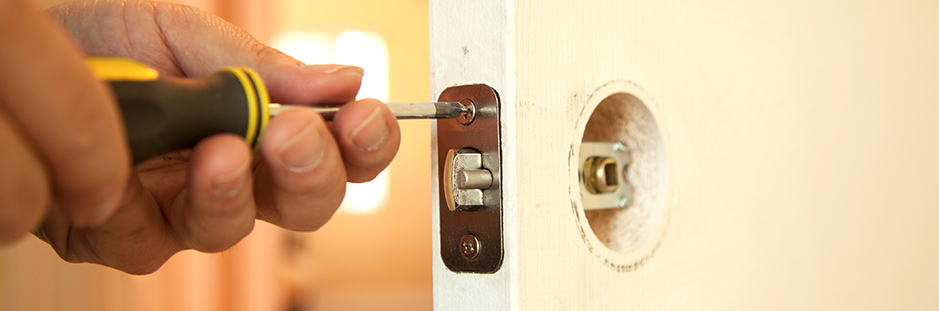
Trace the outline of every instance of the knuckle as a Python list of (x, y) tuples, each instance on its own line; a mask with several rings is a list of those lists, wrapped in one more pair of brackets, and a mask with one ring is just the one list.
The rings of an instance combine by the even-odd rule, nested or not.
[(132, 275), (146, 275), (151, 274), (155, 272), (165, 264), (169, 257), (165, 258), (159, 259), (156, 258), (147, 260), (146, 258), (144, 262), (133, 263), (125, 266), (119, 266), (112, 267)]
[(98, 263), (94, 258), (90, 258), (86, 254), (82, 253), (70, 248), (50, 242), (50, 244), (53, 248), (58, 256), (64, 261), (70, 263)]
[(81, 252), (56, 248), (56, 252), (62, 260), (71, 263), (90, 263), (97, 264), (113, 268), (132, 275), (147, 275), (155, 272), (165, 264), (177, 251), (165, 251), (161, 252), (143, 251), (131, 249), (124, 249), (105, 257), (102, 257), (95, 253), (88, 253), (92, 250), (87, 250)]
[[(254, 222), (254, 217), (240, 217), (240, 215), (235, 215), (233, 219), (228, 217), (229, 221), (199, 221), (188, 224), (187, 243), (189, 247), (200, 252), (209, 253), (217, 253), (227, 250), (236, 244), (249, 234), (253, 230)], [(207, 228), (216, 228), (215, 230), (205, 229)]]
[(70, 263), (80, 263), (87, 262), (80, 258), (76, 255), (69, 253), (64, 253), (56, 249), (56, 251), (58, 255), (62, 260), (67, 262)]
[(60, 243), (56, 243), (61, 241), (50, 240), (42, 239), (51, 245), (58, 256), (64, 261), (71, 263), (84, 263), (86, 262), (97, 263), (93, 255), (91, 257), (89, 253), (78, 251), (81, 249), (74, 247), (69, 247), (68, 242)]
[(243, 43), (248, 50), (252, 51), (254, 58), (262, 62), (267, 60), (271, 58), (282, 57), (287, 56), (283, 52), (261, 43), (255, 40), (244, 40)]
[(233, 246), (238, 242), (233, 240), (233, 242), (223, 243), (216, 243), (203, 245), (195, 249), (200, 252), (207, 253), (218, 253), (227, 250)]
[(190, 243), (190, 247), (200, 252), (209, 253), (218, 253), (229, 249), (235, 245), (250, 233), (251, 230), (235, 229), (237, 230), (227, 230), (213, 235), (205, 234), (200, 237), (192, 239)]
[(165, 236), (155, 235), (155, 231), (139, 229), (126, 232), (108, 232), (108, 230), (94, 229), (71, 229), (66, 239), (57, 239), (52, 235), (52, 241), (48, 241), (61, 259), (70, 263), (91, 263), (106, 266), (133, 275), (144, 275), (153, 273), (163, 266), (173, 255), (184, 249), (174, 240)]

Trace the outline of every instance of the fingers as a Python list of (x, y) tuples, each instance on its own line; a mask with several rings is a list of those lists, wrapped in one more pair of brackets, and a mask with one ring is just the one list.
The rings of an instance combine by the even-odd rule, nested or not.
[(146, 190), (136, 178), (131, 178), (126, 190), (128, 194), (120, 203), (122, 207), (103, 224), (95, 227), (74, 227), (60, 209), (52, 209), (43, 224), (41, 237), (49, 243), (60, 257), (69, 262), (86, 262), (104, 265), (132, 274), (146, 274), (154, 272), (174, 254), (185, 248), (183, 244), (171, 230), (159, 206), (152, 196), (147, 195)]
[(117, 208), (130, 172), (129, 156), (124, 141), (123, 128), (114, 102), (105, 88), (91, 73), (77, 50), (65, 36), (25, 1), (4, 1), (0, 14), (0, 82), (0, 100), (12, 123), (41, 158), (48, 171), (56, 204), (79, 226), (100, 224)]
[(336, 65), (303, 65), (292, 58), (275, 49), (265, 46), (265, 53), (270, 55), (253, 65), (267, 84), (273, 101), (288, 104), (300, 104), (343, 103), (353, 100), (358, 92), (364, 72), (362, 68), (354, 66)]
[[(225, 66), (245, 66), (255, 69), (268, 86), (272, 101), (287, 104), (343, 103), (353, 100), (359, 89), (364, 71), (360, 67), (335, 65), (317, 65), (307, 66), (291, 57), (258, 41), (244, 31), (217, 17), (208, 14), (196, 8), (172, 4), (159, 3), (153, 7), (154, 20), (166, 40), (169, 51), (173, 52), (178, 67), (188, 76), (198, 76), (207, 75)], [(185, 51), (184, 55), (175, 51)]]
[(346, 181), (360, 182), (372, 179), (390, 163), (400, 145), (400, 130), (394, 117), (386, 106), (376, 100), (361, 100), (344, 105), (334, 119), (332, 130), (327, 129), (320, 115), (308, 110), (298, 109), (285, 111), (272, 120), (263, 138), (261, 152), (266, 161), (255, 174), (257, 186), (258, 217), (288, 229), (306, 231), (315, 230), (324, 224), (338, 208), (344, 195)]
[(9, 123), (5, 115), (0, 110), (0, 167), (0, 210), (0, 243), (11, 241), (36, 228), (46, 211), (49, 202), (49, 185), (44, 168), (31, 148)]
[[(189, 170), (181, 170), (177, 167), (168, 167), (141, 173), (131, 179), (121, 208), (103, 225), (91, 228), (71, 227), (67, 219), (58, 211), (52, 211), (43, 225), (44, 237), (63, 259), (72, 262), (87, 262), (101, 264), (133, 274), (146, 274), (155, 271), (174, 254), (185, 249), (194, 249), (205, 252), (217, 252), (232, 247), (253, 229), (255, 212), (250, 171), (250, 151), (241, 139), (232, 135), (217, 135), (202, 141), (191, 152)], [(170, 194), (158, 191), (146, 193), (154, 188), (173, 189), (181, 181), (185, 181), (181, 190)]]
[(224, 20), (195, 7), (169, 3), (142, 1), (125, 2), (121, 1), (67, 2), (48, 11), (74, 36), (78, 38), (84, 49), (90, 55), (123, 57), (137, 60), (165, 74), (195, 77), (206, 76), (226, 66), (244, 66), (256, 69), (268, 86), (272, 101), (288, 104), (343, 103), (353, 100), (358, 91), (363, 73), (362, 69), (354, 66), (324, 65), (305, 66), (300, 62), (259, 42), (247, 33)]
[[(377, 101), (369, 100), (353, 103), (345, 107), (331, 129), (316, 113), (302, 110), (284, 112), (271, 121), (261, 142), (262, 161), (253, 173), (254, 180), (240, 178), (242, 165), (248, 159), (245, 145), (235, 150), (230, 137), (212, 138), (203, 142), (191, 155), (186, 178), (169, 178), (159, 175), (160, 168), (141, 174), (141, 180), (153, 196), (153, 201), (163, 209), (167, 230), (164, 250), (157, 254), (157, 259), (176, 247), (215, 251), (229, 247), (250, 231), (253, 222), (244, 221), (252, 211), (251, 200), (257, 202), (256, 216), (286, 228), (296, 230), (313, 230), (322, 226), (342, 203), (346, 180), (361, 181), (371, 179), (389, 164), (399, 145), (400, 137), (396, 122), (390, 112)], [(166, 3), (101, 1), (59, 10), (59, 19), (83, 44), (89, 54), (124, 57), (138, 60), (166, 74), (205, 76), (225, 66), (248, 66), (256, 69), (268, 86), (273, 101), (289, 104), (342, 103), (354, 100), (364, 72), (358, 67), (330, 65), (304, 66), (295, 60), (260, 43), (228, 23), (194, 8)], [(130, 269), (108, 258), (124, 258), (107, 251), (121, 253), (118, 249), (93, 251), (92, 261)], [(130, 232), (134, 219), (124, 219), (120, 232)], [(148, 220), (140, 225), (156, 232), (160, 231)], [(121, 26), (87, 29), (96, 23)], [(225, 184), (236, 190), (218, 191), (216, 186)], [(249, 191), (241, 191), (242, 187), (253, 188), (254, 199)], [(139, 212), (148, 219), (155, 219), (151, 214)], [(109, 221), (105, 229), (116, 225)]]
[(213, 136), (200, 142), (193, 151), (190, 166), (188, 182), (185, 195), (185, 207), (172, 211), (174, 226), (188, 247), (205, 252), (218, 252), (229, 248), (251, 232), (256, 214), (251, 184), (251, 152), (241, 137), (226, 134)]
[(153, 18), (178, 66), (187, 76), (201, 76), (210, 74), (220, 68), (228, 66), (246, 66), (256, 70), (268, 87), (272, 101), (287, 104), (343, 103), (353, 100), (358, 91), (364, 71), (359, 66), (319, 65), (307, 66), (293, 58), (260, 42), (244, 31), (218, 17), (208, 14), (200, 9), (182, 5), (162, 3), (153, 3)]
[(261, 154), (265, 160), (255, 173), (256, 191), (258, 206), (258, 218), (291, 230), (306, 231), (315, 230), (324, 224), (334, 213), (342, 201), (345, 191), (346, 174), (342, 162), (342, 157), (329, 129), (321, 117), (316, 112), (300, 109), (296, 109), (283, 112), (271, 121), (261, 141)]
[(350, 182), (363, 182), (371, 180), (390, 164), (400, 145), (400, 129), (394, 116), (388, 108), (379, 101), (372, 99), (366, 99), (344, 105), (334, 117), (332, 127), (342, 151), (343, 160)]

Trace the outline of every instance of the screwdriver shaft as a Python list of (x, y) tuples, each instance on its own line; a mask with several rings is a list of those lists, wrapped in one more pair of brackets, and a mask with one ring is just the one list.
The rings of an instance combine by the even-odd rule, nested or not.
[[(465, 113), (469, 113), (470, 109), (458, 102), (427, 102), (425, 103), (395, 103), (386, 105), (391, 111), (397, 119), (433, 119), (458, 118)], [(314, 107), (290, 105), (271, 104), (268, 106), (270, 115), (274, 116), (288, 109), (310, 109), (321, 114), (326, 121), (331, 121), (340, 107), (336, 106), (326, 107)]]

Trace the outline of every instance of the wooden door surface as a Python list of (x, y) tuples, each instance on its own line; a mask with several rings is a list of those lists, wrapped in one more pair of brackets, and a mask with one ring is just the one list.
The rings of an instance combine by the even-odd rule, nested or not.
[[(439, 209), (434, 211), (434, 306), (443, 310), (939, 310), (939, 59), (939, 1), (755, 1), (523, 0), (466, 1), (432, 0), (430, 6), (432, 96), (455, 84), (486, 83), (498, 91), (501, 102), (503, 264), (493, 274), (453, 273), (440, 260)], [(577, 155), (583, 139), (625, 142), (633, 159), (625, 173), (636, 194), (626, 208), (584, 212), (579, 191)]]

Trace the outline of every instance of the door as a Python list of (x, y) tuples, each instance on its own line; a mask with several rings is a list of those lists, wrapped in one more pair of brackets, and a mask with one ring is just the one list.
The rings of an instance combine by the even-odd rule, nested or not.
[[(474, 212), (447, 210), (439, 200), (446, 188), (437, 178), (434, 220), (434, 305), (437, 310), (837, 310), (939, 309), (939, 162), (939, 34), (939, 2), (921, 1), (852, 2), (818, 1), (564, 1), (560, 0), (472, 1), (430, 1), (432, 93), (435, 97), (454, 85), (485, 83), (499, 94), (501, 165), (502, 264), (493, 273), (453, 272), (441, 257), (441, 214)], [(581, 192), (583, 140), (625, 143), (632, 161), (622, 171), (634, 194), (622, 208), (585, 210)]]

